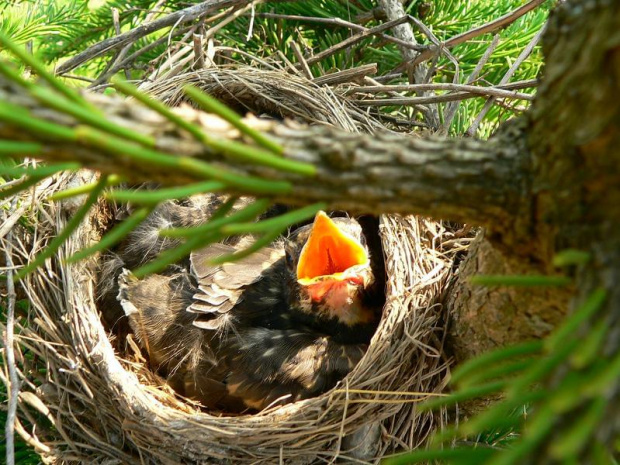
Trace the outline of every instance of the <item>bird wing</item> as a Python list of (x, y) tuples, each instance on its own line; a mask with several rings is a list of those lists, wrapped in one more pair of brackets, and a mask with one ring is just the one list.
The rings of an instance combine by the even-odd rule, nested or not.
[(334, 341), (331, 337), (318, 334), (309, 330), (275, 330), (264, 328), (253, 328), (243, 332), (227, 349), (224, 359), (231, 371), (227, 379), (227, 389), (231, 396), (240, 398), (248, 407), (260, 410), (270, 405), (283, 404), (315, 396), (330, 389), (348, 373), (361, 359), (367, 348), (367, 344), (342, 344)]
[(191, 370), (201, 362), (207, 360), (216, 362), (209, 346), (209, 335), (192, 324), (195, 316), (184, 311), (190, 302), (193, 291), (191, 283), (186, 273), (180, 273), (170, 276), (152, 275), (140, 280), (136, 279), (128, 270), (124, 270), (119, 277), (119, 290), (118, 299), (141, 346), (148, 353), (150, 362), (153, 368), (166, 374), (181, 370)]
[(211, 261), (222, 256), (231, 254), (238, 250), (234, 247), (226, 244), (217, 243), (193, 252), (190, 257), (191, 272), (198, 281), (198, 288), (193, 297), (192, 303), (187, 308), (188, 312), (201, 314), (201, 318), (195, 321), (195, 325), (207, 329), (215, 330), (225, 327), (231, 317), (227, 314), (243, 299), (245, 289), (261, 279), (264, 271), (270, 268), (285, 252), (280, 248), (264, 248), (257, 252), (238, 261), (219, 265), (212, 265)]

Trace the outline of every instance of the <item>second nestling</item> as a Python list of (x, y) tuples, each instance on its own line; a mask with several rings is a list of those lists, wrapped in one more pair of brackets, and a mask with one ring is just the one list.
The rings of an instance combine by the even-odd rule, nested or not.
[[(382, 268), (376, 264), (384, 258), (370, 253), (360, 222), (350, 218), (331, 218), (319, 211), (313, 223), (298, 228), (284, 238), (241, 261), (215, 266), (209, 264), (212, 259), (233, 252), (243, 244), (214, 244), (192, 253), (188, 263), (172, 266), (167, 272), (137, 280), (125, 268), (118, 278), (118, 297), (131, 328), (148, 356), (152, 368), (165, 377), (179, 394), (199, 401), (208, 408), (231, 412), (258, 410), (319, 395), (335, 386), (361, 359), (377, 326), (384, 300)], [(180, 206), (170, 203), (165, 206), (170, 217), (179, 217)], [(145, 256), (153, 244), (144, 243)], [(135, 253), (138, 247), (134, 243), (130, 248)], [(147, 221), (143, 228), (155, 226)], [(133, 237), (148, 237), (147, 233)]]

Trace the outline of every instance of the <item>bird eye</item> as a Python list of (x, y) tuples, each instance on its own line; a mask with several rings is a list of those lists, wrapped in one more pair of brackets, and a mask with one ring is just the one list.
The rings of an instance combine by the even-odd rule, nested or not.
[(286, 250), (286, 254), (285, 255), (286, 259), (286, 263), (288, 267), (292, 269), (294, 266), (294, 260), (292, 254), (289, 250)]

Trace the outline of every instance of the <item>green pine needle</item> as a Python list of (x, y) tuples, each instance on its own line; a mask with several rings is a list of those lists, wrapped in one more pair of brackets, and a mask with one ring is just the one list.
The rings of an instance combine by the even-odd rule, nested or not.
[(592, 326), (583, 340), (579, 350), (572, 354), (570, 361), (572, 366), (577, 369), (583, 368), (595, 361), (598, 356), (599, 351), (603, 345), (610, 325), (605, 319), (601, 319)]
[(608, 359), (604, 365), (602, 365), (600, 372), (590, 379), (590, 383), (586, 386), (584, 388), (583, 392), (585, 396), (592, 396), (605, 394), (620, 381), (620, 353), (618, 353), (610, 360)]
[(563, 345), (568, 338), (575, 334), (579, 327), (585, 323), (589, 319), (602, 307), (607, 297), (607, 293), (604, 289), (600, 288), (591, 293), (583, 304), (558, 328), (545, 340), (545, 349), (548, 351), (555, 351), (559, 346)]
[(155, 190), (115, 190), (105, 194), (105, 198), (115, 201), (122, 202), (130, 202), (135, 204), (148, 205), (155, 205), (166, 200), (179, 199), (202, 193), (211, 192), (217, 192), (225, 189), (227, 184), (217, 181), (207, 181), (176, 187), (166, 188), (162, 188)]
[(171, 110), (170, 108), (160, 101), (139, 90), (133, 85), (126, 81), (115, 76), (111, 81), (116, 89), (125, 94), (134, 98), (153, 110), (160, 114), (170, 121), (174, 123), (179, 127), (184, 129), (194, 136), (197, 140), (203, 142), (209, 138), (199, 127), (187, 121)]
[(38, 138), (50, 138), (54, 140), (59, 140), (69, 142), (77, 142), (77, 135), (74, 129), (33, 117), (27, 110), (22, 107), (10, 104), (6, 102), (0, 102), (0, 121), (14, 125), (34, 135)]
[(327, 206), (325, 202), (320, 202), (277, 216), (277, 217), (261, 221), (257, 223), (240, 223), (232, 224), (222, 227), (221, 231), (227, 235), (243, 234), (248, 233), (263, 233), (275, 230), (283, 231), (288, 227), (292, 225), (303, 221), (316, 215), (320, 210), (324, 210)]
[(0, 30), (0, 44), (10, 51), (14, 56), (27, 65), (46, 81), (54, 89), (72, 101), (98, 114), (99, 110), (90, 105), (78, 92), (65, 85), (51, 73), (47, 71), (46, 67), (41, 63), (32, 55), (28, 53), (23, 49), (15, 44)]
[(30, 177), (8, 188), (3, 188), (0, 184), (0, 200), (4, 200), (25, 190), (37, 184), (45, 178), (41, 177)]
[(121, 223), (103, 236), (97, 243), (90, 247), (80, 250), (65, 260), (66, 263), (74, 263), (84, 259), (98, 252), (100, 252), (110, 248), (119, 242), (135, 229), (141, 222), (145, 220), (152, 210), (153, 209), (144, 207), (137, 210), (133, 213)]
[(507, 392), (507, 397), (511, 399), (519, 397), (529, 390), (532, 384), (542, 381), (558, 366), (567, 359), (580, 343), (576, 339), (567, 341), (555, 351), (533, 363), (527, 371), (520, 377), (513, 382)]
[(458, 432), (461, 437), (465, 437), (479, 434), (482, 431), (493, 429), (504, 424), (505, 419), (510, 416), (510, 412), (516, 409), (522, 409), (526, 404), (539, 402), (547, 398), (549, 395), (546, 391), (538, 390), (525, 392), (517, 398), (509, 399), (505, 399), (467, 421), (459, 425)]
[(562, 267), (574, 265), (583, 265), (587, 263), (591, 260), (592, 256), (589, 252), (573, 249), (566, 249), (556, 254), (553, 258), (552, 262), (554, 266), (558, 267)]
[(270, 244), (280, 236), (285, 231), (286, 227), (274, 230), (266, 233), (247, 248), (232, 254), (224, 255), (216, 258), (210, 261), (210, 265), (216, 266), (228, 262), (238, 261), (256, 252), (266, 246)]
[(462, 379), (459, 383), (459, 387), (464, 389), (475, 385), (482, 381), (485, 381), (490, 379), (501, 378), (513, 374), (521, 372), (527, 368), (532, 364), (532, 360), (520, 360), (510, 363), (503, 363), (499, 365), (493, 365), (482, 367), (477, 371)]
[(29, 155), (39, 155), (42, 149), (42, 145), (38, 143), (34, 142), (11, 141), (7, 140), (0, 140), (0, 156), (13, 155), (18, 155), (22, 156)]
[(540, 353), (543, 347), (543, 342), (538, 340), (526, 342), (508, 347), (498, 349), (484, 353), (456, 368), (452, 374), (451, 383), (458, 383), (463, 379), (470, 375), (475, 375), (478, 371), (487, 367), (511, 358), (530, 355)]
[[(96, 182), (82, 185), (75, 187), (66, 189), (55, 193), (48, 197), (49, 200), (57, 201), (78, 196), (87, 194), (97, 187), (98, 183)], [(107, 176), (107, 187), (117, 185), (123, 182), (123, 178), (116, 175), (112, 174)]]
[(551, 432), (555, 426), (555, 415), (551, 408), (543, 404), (538, 412), (532, 418), (522, 438), (509, 449), (502, 451), (502, 453), (490, 459), (485, 465), (517, 465), (525, 463), (524, 459), (540, 445)]
[(184, 88), (185, 93), (197, 103), (205, 110), (221, 117), (235, 127), (242, 133), (247, 135), (257, 143), (276, 155), (283, 155), (283, 149), (280, 145), (255, 129), (248, 126), (243, 122), (242, 118), (227, 106), (218, 101), (218, 100), (192, 85), (186, 85)]
[(434, 410), (440, 407), (454, 405), (460, 402), (485, 396), (501, 391), (507, 387), (508, 383), (505, 381), (496, 381), (485, 384), (479, 385), (465, 389), (459, 390), (448, 396), (433, 399), (419, 404), (418, 410), (422, 412)]
[(87, 215), (92, 207), (97, 201), (101, 193), (107, 184), (107, 178), (103, 177), (98, 183), (96, 188), (90, 194), (83, 205), (78, 210), (70, 219), (63, 230), (55, 237), (48, 244), (32, 261), (14, 275), (15, 280), (21, 279), (39, 267), (43, 265), (46, 259), (52, 257), (58, 250), (61, 246), (76, 229)]
[(58, 163), (38, 166), (34, 167), (30, 166), (23, 167), (25, 166), (8, 167), (0, 166), (0, 175), (16, 178), (23, 176), (36, 177), (41, 179), (61, 171), (74, 171), (81, 168), (81, 164), (76, 162), (66, 162), (64, 163)]
[(190, 254), (193, 251), (224, 239), (223, 235), (216, 233), (202, 236), (194, 236), (178, 246), (172, 249), (167, 250), (158, 255), (156, 259), (136, 269), (132, 273), (136, 278), (140, 279), (150, 274), (162, 271), (170, 265), (179, 261)]
[[(227, 237), (218, 230), (222, 223), (226, 224), (235, 221), (245, 221), (255, 217), (267, 209), (270, 203), (267, 199), (260, 199), (236, 213), (224, 218), (221, 217), (221, 212), (230, 210), (231, 206), (229, 202), (223, 204), (220, 209), (212, 216), (218, 218), (198, 228), (186, 228), (194, 231), (185, 242), (181, 244), (177, 247), (163, 252), (154, 260), (136, 269), (133, 273), (137, 278), (141, 278), (149, 274), (161, 271), (171, 264), (179, 261), (195, 250), (221, 240)], [(164, 233), (170, 230), (159, 231), (161, 235), (167, 235)], [(211, 226), (208, 230), (204, 226)], [(201, 228), (201, 231), (195, 231)]]
[(468, 447), (458, 447), (456, 448), (449, 448), (438, 450), (421, 450), (391, 458), (389, 458), (382, 462), (385, 465), (404, 465), (418, 463), (428, 463), (436, 460), (444, 462), (466, 465), (472, 464), (482, 464), (498, 452), (495, 449), (483, 447), (474, 448)]
[(564, 276), (529, 275), (478, 275), (472, 277), (470, 280), (472, 284), (493, 287), (502, 286), (523, 287), (567, 286), (572, 282), (571, 278)]
[(92, 126), (105, 132), (137, 143), (149, 147), (155, 147), (155, 141), (153, 137), (145, 135), (136, 131), (131, 127), (126, 127), (113, 123), (98, 112), (94, 113), (91, 109), (67, 100), (55, 93), (42, 87), (34, 87), (29, 91), (37, 100), (51, 108), (72, 116), (81, 122)]
[[(190, 237), (207, 234), (221, 229), (225, 225), (252, 220), (265, 211), (269, 206), (271, 202), (267, 199), (258, 199), (241, 210), (227, 217), (218, 216), (214, 215), (208, 223), (196, 227), (184, 228), (172, 228), (160, 231), (160, 235), (167, 237)], [(229, 202), (227, 209), (233, 208)]]
[(155, 150), (140, 146), (89, 127), (78, 127), (76, 131), (80, 140), (86, 143), (99, 148), (117, 157), (126, 157), (143, 163), (147, 166), (157, 166), (161, 168), (168, 168), (185, 173), (195, 178), (197, 177), (214, 179), (225, 183), (230, 187), (237, 188), (251, 194), (268, 195), (289, 193), (292, 187), (288, 182), (270, 181), (259, 178), (239, 175), (225, 169), (211, 165), (196, 158), (185, 156), (175, 156)]

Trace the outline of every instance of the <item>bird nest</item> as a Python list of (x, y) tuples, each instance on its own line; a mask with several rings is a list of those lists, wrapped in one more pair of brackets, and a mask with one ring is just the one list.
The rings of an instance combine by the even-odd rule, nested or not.
[[(430, 432), (445, 424), (445, 412), (420, 412), (415, 407), (420, 401), (443, 391), (449, 370), (443, 349), (446, 319), (442, 312), (441, 297), (455, 270), (454, 261), (465, 247), (450, 228), (442, 223), (412, 216), (382, 215), (379, 233), (382, 241), (387, 275), (386, 302), (380, 324), (362, 361), (333, 389), (317, 397), (251, 414), (230, 416), (203, 410), (200, 405), (177, 396), (162, 379), (150, 371), (138, 348), (120, 355), (102, 324), (95, 300), (96, 257), (74, 264), (64, 264), (62, 260), (99, 239), (109, 223), (109, 209), (103, 202), (46, 265), (25, 278), (22, 287), (31, 307), (18, 322), (16, 352), (18, 368), (23, 381), (20, 394), (18, 432), (36, 448), (46, 462), (117, 463), (319, 463), (340, 460), (376, 463), (380, 457), (421, 446)], [(78, 205), (72, 201), (55, 203), (45, 200), (50, 194), (83, 181), (64, 174), (21, 199), (31, 206), (36, 229), (15, 228), (12, 241), (3, 240), (3, 247), (19, 263), (39, 252), (62, 229)], [(333, 123), (346, 117), (342, 114), (326, 120)], [(306, 93), (316, 92), (315, 86), (306, 86)], [(346, 113), (343, 104), (333, 106)], [(340, 99), (328, 91), (336, 103)]]

